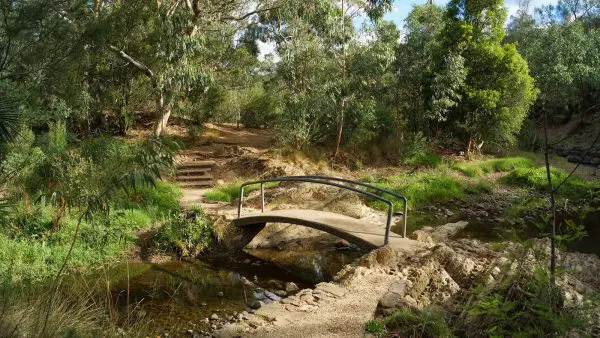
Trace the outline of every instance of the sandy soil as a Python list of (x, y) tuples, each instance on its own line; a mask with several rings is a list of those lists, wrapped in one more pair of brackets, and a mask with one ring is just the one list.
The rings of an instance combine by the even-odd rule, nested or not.
[(364, 337), (364, 324), (372, 318), (380, 298), (397, 278), (378, 269), (370, 269), (362, 268), (363, 277), (355, 279), (345, 286), (345, 296), (338, 298), (333, 298), (328, 302), (311, 311), (304, 312), (299, 308), (293, 307), (284, 307), (279, 304), (274, 304), (273, 309), (265, 309), (278, 319), (270, 325), (262, 326), (258, 330), (247, 335), (253, 337), (296, 337), (300, 338), (313, 337)]

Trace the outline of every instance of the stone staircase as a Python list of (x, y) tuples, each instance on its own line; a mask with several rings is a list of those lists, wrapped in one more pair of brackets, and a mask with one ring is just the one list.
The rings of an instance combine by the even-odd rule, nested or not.
[(182, 188), (187, 189), (203, 188), (212, 187), (214, 183), (212, 174), (215, 163), (214, 161), (202, 160), (191, 161), (180, 163), (176, 165), (176, 181), (180, 184)]

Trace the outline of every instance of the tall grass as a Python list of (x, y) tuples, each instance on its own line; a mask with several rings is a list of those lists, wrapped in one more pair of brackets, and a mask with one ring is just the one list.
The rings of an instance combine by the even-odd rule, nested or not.
[[(165, 217), (180, 211), (178, 199), (181, 193), (177, 185), (159, 182), (155, 188), (148, 187), (135, 193), (128, 194), (121, 192), (113, 198), (113, 209), (109, 215), (97, 214), (88, 222), (83, 222), (72, 252), (68, 269), (83, 272), (102, 263), (119, 261), (136, 240), (136, 233), (162, 223)], [(5, 220), (6, 226), (0, 230), (0, 278), (7, 275), (14, 281), (38, 282), (56, 274), (68, 252), (77, 224), (78, 210), (74, 209), (67, 212), (57, 227), (52, 227), (56, 211), (53, 206), (39, 203), (31, 205), (21, 201), (13, 212), (11, 217)], [(137, 198), (135, 194), (140, 194), (142, 198)]]
[[(114, 296), (108, 287), (115, 281), (107, 276), (96, 279), (91, 279), (87, 277), (74, 277), (63, 279), (57, 289), (49, 288), (45, 284), (14, 283), (5, 278), (0, 281), (0, 336), (5, 337), (115, 337), (119, 336), (138, 337), (145, 337), (149, 336), (150, 325), (148, 320), (131, 316), (130, 309), (119, 309), (113, 301)], [(135, 317), (135, 321), (127, 320)], [(58, 295), (53, 297), (55, 291)]]
[(465, 176), (473, 178), (481, 177), (492, 172), (508, 172), (517, 169), (533, 168), (537, 165), (533, 159), (525, 157), (510, 157), (506, 158), (498, 158), (480, 161), (470, 162), (460, 162), (455, 164), (453, 168), (464, 174)]
[[(526, 187), (535, 189), (539, 191), (547, 191), (548, 185), (546, 169), (542, 167), (537, 168), (518, 168), (512, 171), (501, 179), (502, 182), (509, 185)], [(559, 187), (556, 193), (559, 196), (576, 199), (591, 199), (598, 195), (600, 191), (600, 184), (595, 182), (583, 179), (578, 176), (571, 176), (566, 182)], [(557, 168), (551, 168), (552, 183), (556, 186), (565, 180), (568, 175), (565, 171)]]
[[(413, 207), (421, 203), (436, 201), (446, 201), (463, 197), (466, 191), (467, 185), (464, 181), (454, 177), (445, 171), (441, 170), (430, 172), (423, 172), (412, 174), (403, 174), (389, 177), (374, 184), (380, 187), (402, 194), (407, 197), (410, 206)], [(397, 209), (402, 205), (400, 201), (395, 201), (395, 208)], [(384, 203), (374, 202), (375, 206), (382, 207)]]

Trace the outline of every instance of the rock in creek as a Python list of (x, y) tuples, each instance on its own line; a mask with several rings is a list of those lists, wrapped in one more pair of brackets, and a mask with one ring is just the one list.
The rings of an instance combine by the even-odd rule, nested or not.
[(299, 290), (299, 288), (296, 284), (292, 282), (287, 282), (285, 286), (285, 290), (288, 294), (289, 293), (295, 292)]

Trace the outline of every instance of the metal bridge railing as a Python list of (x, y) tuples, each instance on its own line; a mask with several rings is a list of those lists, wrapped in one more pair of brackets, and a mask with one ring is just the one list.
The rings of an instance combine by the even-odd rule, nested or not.
[(384, 243), (388, 245), (392, 218), (393, 214), (393, 203), (387, 199), (370, 191), (357, 188), (351, 185), (359, 186), (364, 188), (371, 189), (383, 195), (387, 194), (403, 201), (404, 212), (403, 215), (403, 237), (406, 237), (407, 218), (408, 206), (406, 197), (402, 195), (373, 185), (358, 181), (334, 177), (322, 176), (286, 176), (253, 181), (244, 183), (240, 187), (240, 198), (238, 206), (238, 218), (240, 218), (244, 199), (244, 188), (251, 185), (260, 184), (261, 211), (264, 212), (265, 203), (264, 192), (264, 184), (270, 182), (300, 182), (313, 183), (327, 185), (336, 187), (356, 192), (365, 195), (383, 202), (388, 205), (388, 209)]

